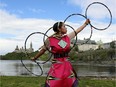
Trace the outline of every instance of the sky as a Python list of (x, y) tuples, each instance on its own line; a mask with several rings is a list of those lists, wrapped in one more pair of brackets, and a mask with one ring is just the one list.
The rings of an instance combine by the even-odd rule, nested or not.
[[(96, 42), (100, 40), (102, 40), (103, 43), (106, 43), (116, 40), (116, 12), (115, 8), (116, 4), (116, 0), (1, 0), (0, 3), (0, 55), (3, 55), (9, 52), (13, 52), (17, 45), (20, 47), (18, 48), (24, 47), (25, 40), (29, 34), (33, 33), (34, 32), (40, 32), (45, 33), (47, 30), (48, 29), (53, 26), (53, 24), (57, 22), (58, 21), (63, 21), (70, 15), (76, 13), (80, 14), (85, 15), (85, 12), (88, 5), (94, 2), (100, 2), (106, 5), (110, 10), (112, 14), (112, 23), (109, 28), (103, 31), (99, 31), (95, 29), (93, 29), (92, 37), (91, 40), (95, 40)], [(110, 21), (110, 15), (107, 9), (103, 6), (98, 4), (94, 4), (89, 7), (87, 11), (87, 16), (90, 20), (93, 25), (98, 28), (103, 28), (107, 27)], [(84, 23), (85, 19), (81, 16), (71, 16), (66, 22), (66, 24), (70, 25), (75, 29), (82, 25)], [(42, 40), (43, 35), (41, 34), (35, 34), (29, 37), (27, 45), (29, 45), (31, 41), (32, 42), (35, 49), (38, 49), (43, 43), (43, 38)], [(89, 38), (90, 34), (90, 26), (88, 25), (83, 31), (79, 33), (78, 38), (79, 39)], [(51, 34), (54, 32), (50, 31), (48, 32)], [(69, 33), (71, 30), (72, 29), (68, 29)]]

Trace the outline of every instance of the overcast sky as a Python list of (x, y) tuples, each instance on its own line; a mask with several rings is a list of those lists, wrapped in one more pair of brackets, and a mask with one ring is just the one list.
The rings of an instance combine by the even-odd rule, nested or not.
[[(113, 40), (116, 40), (116, 9), (115, 11), (116, 4), (116, 0), (1, 0), (0, 3), (0, 55), (3, 54), (14, 51), (14, 50), (18, 44), (19, 48), (20, 48), (25, 45), (24, 44), (26, 38), (30, 33), (37, 32), (41, 32), (45, 33), (46, 30), (53, 26), (54, 23), (58, 21), (64, 21), (64, 20), (67, 16), (72, 14), (75, 13), (79, 13), (85, 15), (85, 11), (88, 5), (92, 3), (93, 2), (100, 2), (105, 4), (110, 10), (112, 14), (112, 22), (111, 26), (107, 29), (103, 31), (99, 31), (94, 29), (93, 30), (92, 38), (90, 39), (97, 41), (101, 40), (105, 43), (110, 42)], [(88, 18), (90, 18), (92, 24), (96, 27), (100, 28), (104, 28), (109, 24), (110, 20), (110, 15), (108, 11), (105, 7), (101, 5), (95, 4), (96, 5), (91, 5), (88, 9), (87, 14)], [(76, 17), (71, 17), (66, 23), (70, 25), (74, 28), (77, 28), (83, 24), (85, 20), (84, 18), (79, 16), (74, 16)], [(41, 35), (37, 34), (39, 35), (34, 35), (28, 39), (31, 39), (27, 42), (29, 43), (32, 42), (33, 44), (34, 49), (38, 49), (43, 43), (42, 36), (44, 35)], [(78, 35), (78, 39), (88, 38), (90, 34), (90, 27), (89, 25)], [(52, 34), (52, 30), (48, 33)], [(70, 31), (70, 30), (71, 29), (67, 30)]]

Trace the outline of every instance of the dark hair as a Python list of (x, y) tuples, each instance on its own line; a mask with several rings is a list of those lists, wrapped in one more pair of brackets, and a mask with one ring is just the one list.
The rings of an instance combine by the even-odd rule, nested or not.
[(55, 32), (59, 32), (58, 28), (61, 28), (63, 24), (63, 22), (56, 22), (53, 26), (53, 31)]

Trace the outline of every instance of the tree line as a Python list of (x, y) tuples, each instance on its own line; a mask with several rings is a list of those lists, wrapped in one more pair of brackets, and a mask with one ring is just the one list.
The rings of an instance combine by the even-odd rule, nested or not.
[[(115, 60), (116, 58), (116, 51), (114, 42), (111, 42), (110, 44), (110, 48), (108, 49), (104, 49), (99, 46), (100, 47), (96, 50), (93, 50), (91, 49), (87, 51), (79, 51), (78, 46), (75, 46), (71, 51), (69, 54), (70, 58), (70, 60), (79, 61), (88, 62), (92, 61), (96, 62), (107, 61)], [(19, 60), (21, 59), (28, 60), (32, 57), (36, 55), (38, 51), (34, 51), (36, 52), (28, 53), (28, 55), (27, 55), (24, 53), (23, 52), (19, 53), (14, 52), (10, 53), (5, 54), (7, 55), (2, 55), (0, 56), (2, 60)], [(49, 56), (49, 52), (46, 52), (45, 54), (41, 56), (40, 60), (47, 60), (48, 56)]]

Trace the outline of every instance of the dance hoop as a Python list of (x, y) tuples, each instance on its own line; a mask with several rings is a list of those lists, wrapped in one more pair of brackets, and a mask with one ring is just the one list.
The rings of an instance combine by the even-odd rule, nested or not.
[(86, 7), (85, 15), (87, 19), (88, 17), (87, 12), (90, 6), (92, 6), (94, 4), (99, 4), (104, 6), (108, 11), (110, 15), (110, 21), (108, 25), (106, 26), (108, 27), (102, 28), (98, 28), (93, 25), (92, 26), (92, 21), (90, 24), (94, 29), (99, 30), (105, 30), (110, 27), (110, 26), (112, 22), (112, 15), (110, 9), (104, 4), (100, 2), (94, 2), (90, 4), (89, 4), (87, 8)]
[[(22, 56), (21, 58), (21, 62), (23, 66), (24, 66), (27, 71), (36, 76), (42, 76), (43, 75), (43, 71), (40, 65), (40, 64), (44, 64), (50, 60), (52, 55), (50, 55), (48, 59), (45, 61), (41, 63), (36, 61), (37, 60), (33, 61), (37, 64), (41, 71), (41, 73), (42, 74), (38, 75), (30, 71), (26, 66), (23, 61)], [(31, 58), (27, 52), (26, 49), (27, 49), (26, 45), (29, 38), (31, 36), (35, 34), (41, 34), (45, 36), (45, 34), (40, 32), (34, 32), (29, 35), (28, 36), (25, 41), (24, 45), (25, 53), (28, 58)]]
[[(64, 24), (70, 17), (75, 16), (81, 16), (86, 19), (87, 19), (87, 17), (81, 14), (75, 13), (76, 14), (72, 14), (67, 17), (64, 21)], [(86, 42), (81, 44), (81, 45), (86, 43), (91, 39), (93, 31), (92, 28), (91, 24), (90, 26), (91, 28), (91, 32), (89, 37), (87, 41)]]

